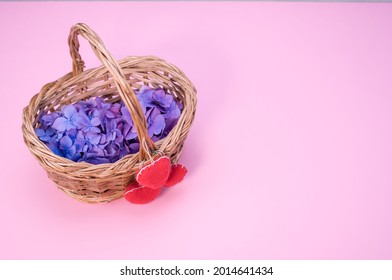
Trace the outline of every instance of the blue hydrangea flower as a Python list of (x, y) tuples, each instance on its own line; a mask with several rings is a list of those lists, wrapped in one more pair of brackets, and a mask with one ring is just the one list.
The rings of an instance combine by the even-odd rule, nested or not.
[(59, 117), (53, 122), (52, 127), (57, 130), (59, 131), (63, 131), (72, 129), (76, 128), (79, 129), (83, 127), (88, 121), (88, 119), (86, 119), (85, 115), (79, 114), (76, 109), (73, 105), (67, 105), (62, 107), (62, 111), (63, 115), (62, 117)]
[(51, 151), (56, 155), (64, 157), (63, 153), (62, 152), (59, 147), (59, 143), (57, 142), (52, 142), (54, 141), (50, 142), (46, 144)]
[(75, 146), (70, 137), (66, 135), (61, 139), (59, 143), (60, 143), (59, 148), (63, 155), (65, 157), (74, 161), (77, 161), (79, 158), (79, 154), (78, 154)]
[(39, 139), (44, 142), (50, 142), (53, 138), (57, 136), (56, 131), (56, 130), (51, 127), (48, 127), (46, 130), (41, 128), (34, 129)]
[[(129, 154), (138, 152), (140, 147), (137, 131), (129, 111), (123, 102), (113, 103), (105, 102), (101, 97), (96, 97), (70, 105), (63, 106), (60, 111), (52, 112), (48, 114), (41, 114), (39, 121), (40, 126), (36, 128), (36, 133), (39, 139), (45, 143), (55, 154), (78, 162), (83, 161), (95, 164), (114, 162)], [(166, 137), (171, 130), (176, 124), (181, 114), (182, 103), (176, 100), (162, 89), (152, 89), (145, 86), (135, 93), (145, 115), (149, 135), (154, 142)]]

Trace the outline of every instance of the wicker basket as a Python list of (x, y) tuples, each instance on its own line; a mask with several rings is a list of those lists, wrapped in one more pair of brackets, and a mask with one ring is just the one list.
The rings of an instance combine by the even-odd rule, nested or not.
[[(175, 66), (157, 57), (152, 56), (134, 57), (127, 57), (119, 61), (115, 60), (107, 50), (98, 35), (85, 24), (79, 23), (71, 28), (68, 40), (73, 68), (71, 72), (53, 82), (46, 84), (38, 94), (34, 95), (29, 104), (23, 111), (23, 121), (22, 130), (25, 143), (31, 152), (46, 171), (49, 177), (60, 189), (73, 198), (86, 203), (99, 203), (108, 202), (120, 198), (124, 195), (125, 187), (135, 180), (135, 176), (141, 166), (162, 154), (169, 157), (173, 163), (177, 162), (183, 147), (184, 142), (194, 118), (196, 106), (196, 89), (184, 73)], [(108, 102), (123, 101), (131, 113), (140, 143), (140, 149), (138, 153), (128, 155), (113, 163), (95, 165), (84, 162), (75, 162), (56, 155), (42, 142), (38, 138), (34, 130), (39, 126), (38, 118), (42, 112), (52, 112), (59, 109), (62, 105), (75, 103), (95, 96), (99, 96)], [(154, 88), (162, 88), (176, 99), (182, 101), (183, 105), (182, 113), (176, 125), (166, 137), (155, 143), (149, 138), (146, 126), (146, 121), (141, 107), (133, 90), (139, 89), (144, 85)], [(83, 71), (84, 63), (79, 53), (79, 47), (78, 34), (89, 42), (94, 52), (103, 65), (99, 67)]]

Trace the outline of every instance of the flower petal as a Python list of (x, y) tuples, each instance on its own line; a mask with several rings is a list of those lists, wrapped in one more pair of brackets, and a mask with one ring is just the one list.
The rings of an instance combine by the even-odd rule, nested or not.
[(60, 149), (59, 148), (57, 144), (58, 143), (53, 142), (49, 142), (47, 145), (53, 153), (59, 156), (64, 156)]
[(97, 145), (100, 141), (101, 136), (97, 134), (90, 131), (86, 133), (86, 138), (89, 142), (89, 143), (93, 145)]
[(89, 131), (99, 134), (101, 131), (98, 127), (90, 127)]
[(51, 127), (49, 127), (46, 131), (46, 135), (51, 136), (52, 136), (57, 132)]
[(131, 115), (127, 107), (126, 108), (125, 106), (121, 108), (121, 112), (125, 121), (131, 126), (133, 126), (133, 123)]
[(115, 117), (114, 113), (109, 110), (107, 110), (105, 116), (108, 118), (113, 119)]
[(38, 137), (40, 138), (46, 135), (45, 131), (44, 130), (40, 128), (36, 128), (35, 131)]
[(163, 130), (165, 126), (165, 121), (163, 116), (161, 115), (159, 115), (155, 117), (153, 122), (150, 128), (151, 128), (152, 132), (156, 135), (160, 134)]
[(66, 105), (62, 107), (62, 111), (65, 117), (69, 119), (75, 114), (77, 113), (77, 112), (76, 108), (72, 105)]
[(91, 125), (96, 126), (100, 125), (101, 123), (100, 119), (98, 118), (100, 117), (93, 117), (91, 120)]
[(64, 149), (67, 149), (71, 147), (73, 143), (70, 137), (66, 135), (67, 136), (62, 137), (60, 141), (60, 147)]
[(58, 131), (65, 131), (67, 128), (68, 120), (66, 118), (62, 117), (59, 117), (53, 122), (52, 127)]

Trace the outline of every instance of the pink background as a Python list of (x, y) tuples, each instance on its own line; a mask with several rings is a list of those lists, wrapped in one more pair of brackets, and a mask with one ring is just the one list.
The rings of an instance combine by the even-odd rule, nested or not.
[[(4, 3), (0, 3), (1, 65), (1, 134), (0, 259), (343, 259), (392, 259), (392, 246), (392, 11), (392, 4), (336, 3), (210, 3), (204, 2), (182, 3)], [(179, 66), (198, 88), (198, 112), (181, 159), (190, 171), (183, 183), (165, 193), (153, 203), (144, 206), (132, 205), (123, 200), (103, 205), (85, 205), (71, 199), (55, 188), (23, 143), (21, 131), (22, 109), (44, 84), (58, 78), (72, 69), (67, 44), (69, 28), (76, 22), (86, 22), (99, 34), (112, 54), (118, 59), (131, 55), (157, 55)], [(90, 49), (83, 41), (81, 52), (89, 68), (100, 65)]]

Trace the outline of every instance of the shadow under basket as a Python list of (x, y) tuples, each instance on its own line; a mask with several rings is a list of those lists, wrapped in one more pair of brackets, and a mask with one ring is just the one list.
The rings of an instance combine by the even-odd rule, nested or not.
[[(112, 57), (97, 34), (85, 24), (79, 23), (71, 28), (68, 42), (73, 64), (73, 68), (71, 72), (53, 82), (46, 84), (39, 93), (33, 96), (28, 106), (23, 109), (23, 123), (22, 128), (24, 140), (30, 151), (46, 171), (49, 177), (61, 190), (74, 199), (88, 203), (104, 203), (123, 197), (126, 187), (135, 181), (136, 174), (143, 165), (162, 155), (169, 157), (173, 164), (177, 162), (182, 150), (184, 142), (194, 119), (196, 107), (196, 90), (191, 82), (180, 69), (160, 58), (152, 56), (137, 57), (133, 56), (117, 61)], [(122, 100), (130, 112), (137, 131), (140, 147), (139, 152), (128, 155), (113, 163), (93, 164), (82, 162), (75, 162), (54, 154), (37, 136), (35, 130), (39, 125), (38, 118), (43, 112), (48, 113), (58, 110), (64, 105), (72, 104), (92, 97), (100, 97), (107, 102), (118, 102)], [(139, 89), (144, 85), (153, 88), (161, 88), (176, 99), (182, 102), (183, 108), (180, 118), (175, 126), (166, 137), (154, 143), (148, 135), (145, 117), (134, 91)], [(79, 47), (78, 34), (89, 42), (94, 52), (104, 65), (84, 71), (84, 63), (79, 53)]]

